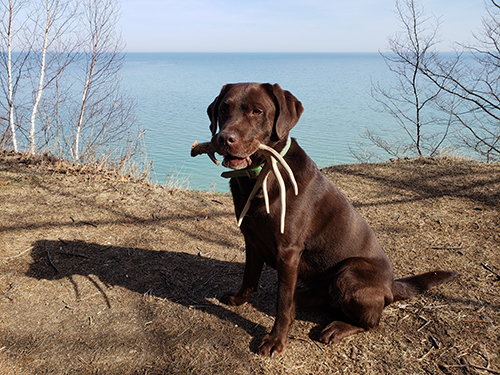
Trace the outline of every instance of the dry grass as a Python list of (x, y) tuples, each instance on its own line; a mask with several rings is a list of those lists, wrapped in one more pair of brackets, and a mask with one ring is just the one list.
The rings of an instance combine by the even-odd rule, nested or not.
[(244, 257), (243, 240), (236, 225), (230, 195), (167, 189), (135, 182), (104, 173), (88, 173), (54, 162), (33, 163), (16, 154), (0, 155), (0, 374), (165, 374), (176, 373), (219, 374), (487, 374), (500, 372), (500, 245), (500, 166), (447, 158), (434, 160), (407, 160), (382, 164), (339, 166), (324, 171), (352, 201), (374, 229), (394, 265), (397, 277), (437, 269), (457, 269), (462, 275), (458, 280), (386, 309), (378, 330), (348, 338), (335, 347), (317, 342), (318, 329), (329, 321), (326, 313), (298, 311), (286, 352), (277, 359), (262, 358), (255, 353), (258, 343), (274, 322), (275, 271), (265, 269), (261, 289), (246, 306), (231, 308), (220, 303), (217, 297), (240, 286)]

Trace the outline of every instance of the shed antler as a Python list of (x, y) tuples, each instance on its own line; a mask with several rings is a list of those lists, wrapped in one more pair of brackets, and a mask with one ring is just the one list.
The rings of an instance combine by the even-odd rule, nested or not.
[(192, 146), (191, 151), (191, 156), (194, 157), (201, 154), (207, 154), (212, 161), (217, 165), (221, 164), (218, 161), (215, 156), (215, 151), (211, 142), (207, 142), (199, 143), (195, 141)]
[(286, 187), (282, 176), (278, 168), (277, 163), (279, 163), (286, 171), (293, 185), (295, 195), (298, 195), (298, 187), (292, 170), (280, 154), (272, 148), (261, 143), (257, 149), (263, 154), (266, 159), (266, 163), (260, 173), (254, 186), (240, 215), (238, 222), (238, 226), (240, 226), (250, 206), (252, 200), (262, 186), (262, 189), (267, 213), (270, 214), (269, 201), (267, 187), (267, 180), (270, 172), (272, 171), (276, 178), (279, 186), (279, 191), (281, 207), (280, 228), (281, 233), (283, 234), (285, 227), (286, 205)]
[[(286, 190), (285, 183), (277, 164), (279, 163), (284, 169), (288, 175), (293, 186), (295, 195), (298, 195), (298, 186), (292, 170), (280, 154), (272, 148), (261, 143), (258, 148), (258, 152), (265, 156), (266, 162), (259, 175), (256, 182), (238, 219), (238, 226), (240, 226), (244, 217), (250, 208), (251, 202), (261, 187), (263, 192), (266, 210), (268, 214), (270, 213), (269, 200), (267, 188), (267, 179), (271, 171), (275, 176), (279, 186), (279, 191), (281, 208), (280, 225), (280, 230), (283, 235), (285, 227), (286, 205)], [(220, 165), (215, 156), (215, 150), (210, 142), (199, 143), (195, 141), (191, 150), (191, 156), (194, 157), (201, 154), (207, 154), (214, 163)]]

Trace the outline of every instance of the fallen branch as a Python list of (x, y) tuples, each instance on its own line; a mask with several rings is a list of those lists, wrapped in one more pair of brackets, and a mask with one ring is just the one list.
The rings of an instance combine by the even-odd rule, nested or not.
[(47, 256), (49, 263), (54, 269), (58, 274), (59, 272), (59, 270), (52, 260), (51, 256), (49, 251), (47, 251)]

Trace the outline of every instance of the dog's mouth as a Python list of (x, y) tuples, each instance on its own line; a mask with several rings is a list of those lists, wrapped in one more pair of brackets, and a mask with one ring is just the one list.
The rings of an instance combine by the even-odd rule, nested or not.
[(244, 169), (250, 167), (255, 163), (252, 159), (252, 155), (241, 158), (242, 157), (236, 157), (228, 154), (224, 156), (222, 163), (224, 167), (236, 170)]

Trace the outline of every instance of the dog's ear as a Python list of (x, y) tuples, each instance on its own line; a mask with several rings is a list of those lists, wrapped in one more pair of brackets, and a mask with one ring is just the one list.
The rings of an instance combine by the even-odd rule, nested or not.
[(207, 113), (210, 120), (210, 128), (212, 136), (216, 134), (217, 130), (218, 119), (218, 115), (220, 103), (223, 98), (230, 88), (234, 87), (234, 84), (225, 84), (222, 89), (220, 93), (209, 106), (207, 109)]
[(276, 111), (272, 135), (271, 138), (275, 141), (282, 139), (297, 123), (304, 109), (300, 101), (292, 94), (288, 91), (284, 90), (277, 83), (271, 86), (276, 106)]

